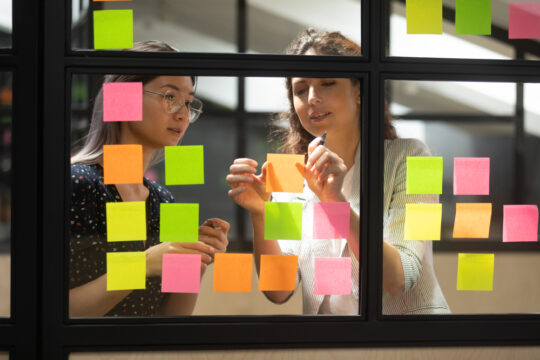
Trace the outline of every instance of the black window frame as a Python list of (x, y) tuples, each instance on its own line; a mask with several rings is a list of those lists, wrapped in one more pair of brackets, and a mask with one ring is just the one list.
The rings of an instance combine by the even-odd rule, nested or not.
[[(367, 239), (382, 239), (383, 122), (386, 80), (419, 80), (540, 82), (540, 62), (522, 60), (491, 60), (396, 58), (386, 56), (388, 29), (388, 1), (361, 0), (363, 57), (302, 56), (196, 53), (174, 54), (124, 53), (109, 51), (72, 51), (70, 38), (71, 0), (13, 1), (13, 48), (0, 50), (0, 71), (12, 71), (14, 98), (13, 104), (12, 247), (11, 317), (0, 319), (0, 351), (9, 351), (12, 359), (42, 358), (46, 359), (67, 358), (71, 352), (183, 350), (198, 349), (364, 347), (369, 346), (536, 345), (540, 343), (540, 314), (505, 314), (414, 316), (382, 316), (382, 247), (378, 241)], [(215, 316), (113, 319), (69, 319), (67, 313), (68, 285), (67, 229), (66, 216), (69, 205), (69, 171), (71, 74), (76, 73), (125, 73), (129, 72), (207, 75), (212, 76), (312, 76), (357, 77), (362, 79), (362, 145), (361, 259), (362, 295), (360, 316)], [(238, 0), (238, 12), (246, 11), (246, 0)], [(523, 133), (523, 125), (516, 116), (516, 134)], [(239, 21), (238, 35), (245, 34), (245, 22)], [(521, 145), (519, 135), (516, 139), (516, 149)], [(245, 91), (240, 83), (239, 92)]]

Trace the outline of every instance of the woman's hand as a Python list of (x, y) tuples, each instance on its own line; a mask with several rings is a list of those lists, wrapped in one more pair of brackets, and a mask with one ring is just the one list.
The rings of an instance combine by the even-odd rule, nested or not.
[(215, 249), (211, 246), (201, 242), (165, 242), (151, 247), (146, 250), (146, 271), (147, 277), (162, 276), (162, 264), (163, 254), (201, 254), (201, 273), (203, 273), (206, 268), (213, 260), (213, 254), (215, 253)]
[(230, 174), (225, 178), (231, 187), (228, 194), (235, 203), (249, 211), (253, 214), (264, 214), (264, 203), (269, 200), (271, 194), (266, 192), (266, 163), (263, 165), (261, 174), (256, 175), (258, 163), (254, 160), (246, 158), (235, 159), (230, 168)]
[(216, 253), (225, 253), (229, 242), (227, 236), (230, 226), (230, 225), (227, 221), (217, 218), (212, 218), (205, 221), (199, 228), (199, 242), (206, 244), (214, 248)]
[(308, 159), (305, 167), (304, 174), (309, 187), (322, 202), (341, 202), (345, 200), (341, 191), (344, 179), (348, 169), (343, 160), (338, 155), (331, 151), (323, 145), (319, 145), (321, 138), (317, 137), (308, 145)]

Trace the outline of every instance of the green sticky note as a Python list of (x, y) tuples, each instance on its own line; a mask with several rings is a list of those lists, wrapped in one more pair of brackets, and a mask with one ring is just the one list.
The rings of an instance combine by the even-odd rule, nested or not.
[(456, 34), (463, 35), (468, 35), (472, 34), (479, 35), (491, 35), (491, 0), (456, 0), (455, 31)]
[(281, 239), (286, 240), (301, 240), (302, 236), (302, 212), (303, 208), (302, 203), (297, 202), (293, 203), (265, 202), (265, 221), (264, 238), (267, 240), (277, 240)]
[(97, 10), (93, 12), (94, 26), (94, 49), (114, 49), (133, 48), (133, 10)]
[(442, 194), (443, 174), (443, 157), (407, 157), (407, 165), (406, 194)]
[(204, 149), (202, 145), (198, 145), (194, 146), (165, 146), (165, 185), (181, 185), (204, 184)]
[(494, 254), (472, 254), (460, 253), (458, 259), (457, 290), (493, 291), (494, 260)]
[(160, 203), (160, 242), (198, 242), (199, 211), (199, 204), (165, 203)]
[(145, 289), (146, 279), (146, 256), (145, 252), (114, 252), (112, 253), (107, 253), (107, 291), (118, 290), (122, 290)]
[(146, 240), (146, 203), (143, 201), (131, 201), (129, 202), (110, 202), (106, 203), (106, 214), (107, 240), (111, 242), (116, 241), (133, 241)]
[(406, 8), (407, 30), (407, 34), (442, 34), (442, 0), (406, 0)]
[(416, 240), (437, 241), (441, 239), (442, 206), (440, 203), (427, 204), (417, 203), (412, 203), (410, 204), (406, 204), (404, 232), (404, 240)]

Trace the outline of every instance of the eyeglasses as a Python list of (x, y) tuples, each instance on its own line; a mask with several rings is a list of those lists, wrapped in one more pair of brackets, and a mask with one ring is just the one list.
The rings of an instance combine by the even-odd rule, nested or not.
[(161, 96), (162, 98), (165, 109), (168, 113), (175, 113), (181, 110), (185, 106), (189, 113), (189, 122), (194, 123), (198, 119), (202, 112), (203, 105), (201, 101), (196, 98), (192, 98), (192, 100), (188, 100), (182, 101), (182, 100), (177, 91), (169, 90), (168, 89), (165, 93), (161, 93), (148, 90), (143, 90), (145, 92)]

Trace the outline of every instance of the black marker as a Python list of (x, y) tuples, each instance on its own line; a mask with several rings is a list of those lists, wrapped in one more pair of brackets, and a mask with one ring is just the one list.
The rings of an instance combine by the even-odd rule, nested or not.
[(319, 141), (319, 145), (324, 145), (325, 143), (326, 138), (327, 134), (326, 132), (325, 132), (322, 137), (320, 143)]

